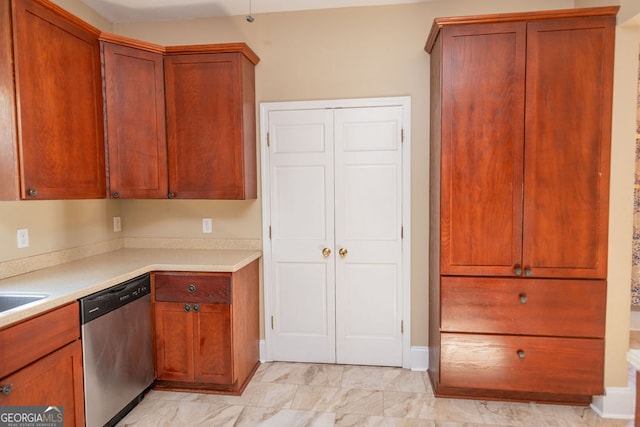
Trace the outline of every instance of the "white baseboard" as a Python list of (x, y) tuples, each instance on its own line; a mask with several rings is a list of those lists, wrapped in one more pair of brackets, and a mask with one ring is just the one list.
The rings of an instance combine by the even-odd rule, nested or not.
[(424, 347), (413, 346), (411, 349), (411, 362), (410, 369), (413, 371), (425, 371), (428, 369), (428, 365), (429, 351), (428, 347)]
[(601, 418), (621, 419), (633, 419), (635, 408), (635, 395), (634, 390), (630, 387), (606, 387), (604, 396), (594, 396), (591, 407)]

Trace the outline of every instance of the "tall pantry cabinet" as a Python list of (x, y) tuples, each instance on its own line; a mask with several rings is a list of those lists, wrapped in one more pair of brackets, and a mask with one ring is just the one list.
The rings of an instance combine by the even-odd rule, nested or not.
[(603, 393), (610, 145), (615, 18), (618, 7), (593, 8), (435, 19), (425, 49), (431, 56), (430, 289), (429, 373), (436, 395), (588, 404), (593, 396)]

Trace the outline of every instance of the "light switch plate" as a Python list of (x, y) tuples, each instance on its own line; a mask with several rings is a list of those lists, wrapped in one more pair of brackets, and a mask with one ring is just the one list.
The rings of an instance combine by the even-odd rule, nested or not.
[(121, 230), (121, 218), (119, 217), (113, 217), (113, 231), (116, 232), (120, 232)]

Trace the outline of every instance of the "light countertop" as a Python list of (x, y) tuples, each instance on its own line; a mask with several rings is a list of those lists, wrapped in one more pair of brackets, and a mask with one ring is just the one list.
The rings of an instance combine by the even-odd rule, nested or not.
[(42, 294), (49, 294), (46, 298), (9, 310), (0, 312), (0, 328), (54, 308), (146, 273), (156, 271), (235, 272), (261, 257), (261, 251), (253, 250), (162, 249), (135, 249), (127, 248), (110, 252), (0, 280), (0, 294), (6, 292)]

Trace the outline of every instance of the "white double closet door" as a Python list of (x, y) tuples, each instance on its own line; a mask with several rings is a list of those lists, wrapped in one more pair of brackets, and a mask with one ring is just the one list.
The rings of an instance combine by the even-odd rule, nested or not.
[(265, 276), (266, 326), (271, 360), (328, 363), (402, 366), (403, 362), (403, 213), (403, 174), (403, 120), (405, 113), (402, 106), (379, 106), (375, 107), (302, 109), (296, 110), (263, 109), (268, 125), (268, 145), (263, 153), (268, 171), (264, 188), (269, 203), (267, 216), (270, 238), (266, 239)]

